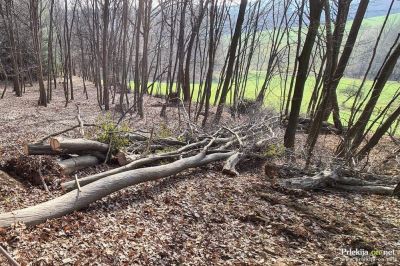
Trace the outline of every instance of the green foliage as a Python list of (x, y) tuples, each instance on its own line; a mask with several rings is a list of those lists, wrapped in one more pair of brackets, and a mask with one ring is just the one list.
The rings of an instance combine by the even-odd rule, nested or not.
[(264, 152), (263, 155), (270, 158), (279, 157), (284, 155), (285, 151), (285, 147), (281, 144), (274, 144), (267, 146), (267, 147)]
[(124, 123), (121, 124), (117, 127), (116, 123), (113, 120), (110, 114), (106, 114), (105, 116), (99, 117), (98, 122), (100, 126), (96, 133), (97, 137), (97, 140), (103, 143), (111, 143), (112, 151), (118, 150), (128, 145), (129, 143), (129, 138), (124, 134), (130, 132), (130, 128), (129, 128), (128, 124)]
[(157, 134), (159, 138), (167, 138), (172, 136), (173, 135), (171, 129), (169, 129), (167, 125), (165, 123), (161, 123), (159, 127), (158, 133)]

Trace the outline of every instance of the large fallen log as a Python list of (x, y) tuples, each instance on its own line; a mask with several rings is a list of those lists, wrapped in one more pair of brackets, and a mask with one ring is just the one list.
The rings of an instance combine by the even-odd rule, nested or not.
[(99, 152), (105, 154), (107, 153), (109, 146), (106, 144), (96, 141), (84, 139), (80, 138), (81, 139), (73, 139), (56, 137), (50, 139), (50, 145), (52, 150), (70, 154), (82, 154), (84, 153), (89, 154), (92, 152)]
[(62, 154), (62, 152), (55, 150), (53, 150), (49, 144), (43, 144), (37, 143), (35, 144), (24, 144), (23, 150), (25, 155), (58, 155)]
[(321, 189), (325, 189), (330, 188), (348, 191), (366, 193), (383, 195), (394, 196), (400, 197), (400, 191), (396, 190), (394, 186), (390, 186), (382, 184), (375, 182), (367, 181), (357, 178), (339, 176), (336, 171), (325, 171), (313, 176), (307, 176), (295, 178), (287, 179), (280, 180), (278, 183), (282, 186), (289, 188), (309, 190)]
[[(139, 159), (128, 164), (124, 166), (113, 169), (100, 173), (81, 178), (79, 181), (80, 185), (83, 186), (108, 176), (113, 175), (142, 167), (143, 166), (164, 159), (177, 157), (179, 155), (161, 155), (159, 156), (155, 155), (157, 156), (152, 156)], [(75, 181), (74, 180), (72, 181), (68, 181), (61, 184), (62, 189), (66, 191), (70, 191), (74, 189), (76, 189), (77, 185)]]
[[(204, 139), (198, 142), (192, 143), (178, 149), (179, 150), (164, 153), (155, 155), (150, 155), (146, 157), (138, 159), (129, 163), (126, 165), (100, 173), (79, 179), (80, 185), (84, 186), (85, 185), (105, 177), (127, 171), (136, 169), (145, 165), (159, 161), (164, 159), (168, 159), (175, 158), (182, 155), (185, 152), (196, 148), (201, 147), (207, 143), (210, 139)], [(69, 191), (76, 188), (76, 181), (69, 181), (61, 184), (61, 185), (64, 190)], [(224, 153), (226, 151), (220, 151), (220, 153)], [(214, 143), (218, 140), (214, 139)]]
[(89, 155), (85, 155), (81, 156), (73, 157), (72, 158), (60, 161), (58, 163), (62, 170), (62, 173), (68, 175), (74, 172), (85, 168), (88, 167), (96, 165), (100, 163), (99, 159), (95, 156)]
[(52, 200), (30, 207), (10, 212), (0, 214), (0, 227), (7, 227), (17, 222), (22, 222), (31, 225), (42, 223), (48, 219), (60, 217), (72, 212), (86, 207), (91, 203), (96, 201), (114, 192), (127, 187), (144, 182), (158, 179), (176, 174), (184, 170), (201, 166), (212, 162), (229, 158), (235, 152), (223, 153), (217, 153), (206, 155), (205, 149), (197, 155), (182, 159), (169, 164), (138, 169), (120, 173), (115, 175), (111, 175), (82, 187), (80, 191), (76, 189)]

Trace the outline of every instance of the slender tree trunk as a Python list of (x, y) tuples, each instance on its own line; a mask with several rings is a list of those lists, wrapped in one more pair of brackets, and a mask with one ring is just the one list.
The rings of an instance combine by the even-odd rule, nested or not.
[(214, 121), (217, 125), (221, 118), (227, 95), (232, 78), (234, 64), (235, 62), (237, 47), (241, 36), (241, 32), (245, 14), (246, 9), (248, 1), (246, 0), (241, 0), (236, 24), (230, 47), (228, 57), (229, 55), (228, 63), (226, 71), (225, 78), (222, 89), (221, 94), (220, 100), (218, 105)]
[(54, 4), (54, 0), (50, 0), (50, 12), (49, 16), (50, 22), (49, 21), (48, 51), (47, 72), (47, 102), (50, 102), (52, 99), (52, 84), (53, 62), (53, 16)]
[(108, 38), (109, 16), (109, 7), (110, 1), (108, 0), (104, 0), (103, 13), (103, 28), (102, 45), (103, 59), (102, 57), (103, 63), (103, 86), (104, 104), (105, 110), (109, 110), (109, 95), (108, 64)]
[(358, 161), (362, 160), (378, 143), (379, 141), (383, 136), (389, 129), (390, 127), (396, 120), (400, 115), (400, 105), (385, 121), (375, 132), (369, 140), (357, 154), (356, 157)]
[(18, 61), (17, 49), (14, 31), (14, 26), (13, 1), (11, 0), (6, 0), (5, 3), (5, 14), (1, 13), (4, 22), (6, 26), (6, 31), (7, 31), (11, 47), (10, 48), (10, 53), (12, 65), (13, 73), (12, 77), (14, 90), (17, 97), (21, 97), (22, 95), (22, 91), (20, 81), (20, 77)]
[(39, 0), (30, 0), (31, 23), (32, 36), (35, 55), (37, 65), (36, 68), (36, 75), (38, 80), (39, 86), (39, 96), (38, 105), (47, 107), (47, 103), (46, 90), (44, 85), (43, 76), (42, 64), (41, 53), (41, 40), (39, 31), (40, 25), (39, 26), (40, 21), (39, 16)]
[(285, 132), (284, 140), (284, 144), (286, 148), (290, 149), (294, 148), (295, 141), (295, 137), (300, 110), (302, 102), (303, 95), (305, 83), (307, 79), (307, 75), (310, 61), (311, 54), (314, 44), (316, 36), (318, 32), (322, 10), (323, 4), (318, 0), (309, 0), (310, 10), (310, 23), (308, 29), (307, 35), (304, 44), (303, 49), (298, 59), (298, 68), (296, 77), (296, 81), (293, 94), (290, 113), (289, 118), (288, 125)]

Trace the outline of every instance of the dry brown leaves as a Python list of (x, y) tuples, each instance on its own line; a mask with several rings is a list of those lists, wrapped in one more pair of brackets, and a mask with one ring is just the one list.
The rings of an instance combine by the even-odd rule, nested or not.
[[(218, 164), (189, 171), (158, 181), (146, 183), (119, 191), (93, 204), (87, 209), (29, 228), (17, 223), (13, 228), (0, 229), (0, 243), (23, 265), (171, 265), (175, 264), (200, 265), (341, 265), (345, 258), (338, 249), (345, 247), (362, 248), (400, 249), (399, 242), (400, 237), (399, 200), (387, 197), (350, 194), (328, 191), (310, 192), (288, 191), (272, 185), (258, 167), (241, 167), (242, 175), (232, 178), (220, 174), (222, 166)], [(37, 91), (26, 93), (21, 99), (7, 94), (6, 99), (0, 102), (0, 113), (7, 115), (0, 117), (0, 155), (3, 161), (16, 153), (22, 143), (35, 140), (76, 123), (74, 105), (63, 109), (62, 92), (57, 90), (54, 101), (47, 109), (36, 107)], [(0, 212), (35, 204), (60, 195), (61, 191), (52, 191), (50, 195), (34, 187), (17, 188), (0, 187)], [(136, 128), (148, 129), (160, 122), (159, 108), (149, 108), (145, 119), (141, 120), (133, 115), (129, 120)], [(95, 91), (89, 87), (91, 101), (83, 101), (81, 113), (85, 122), (95, 122), (99, 112), (95, 103)], [(171, 108), (171, 116), (162, 122), (173, 128), (179, 128), (176, 110)], [(80, 175), (105, 170), (99, 167), (88, 170)], [(6, 263), (0, 255), (0, 266)], [(357, 265), (350, 261), (346, 265)], [(27, 109), (21, 110), (23, 104)]]

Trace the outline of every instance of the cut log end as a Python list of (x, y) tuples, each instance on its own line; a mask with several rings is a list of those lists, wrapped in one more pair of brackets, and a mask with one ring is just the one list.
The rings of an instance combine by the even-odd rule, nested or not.
[(23, 152), (25, 155), (29, 155), (29, 147), (28, 143), (24, 143), (23, 146)]
[(233, 155), (228, 158), (223, 168), (222, 172), (228, 175), (233, 176), (238, 176), (239, 174), (240, 173), (236, 170), (236, 166), (240, 160), (242, 156), (242, 154), (240, 153), (234, 153)]
[(60, 146), (60, 142), (59, 140), (55, 138), (51, 138), (50, 141), (50, 145), (53, 150), (60, 150), (61, 144)]

